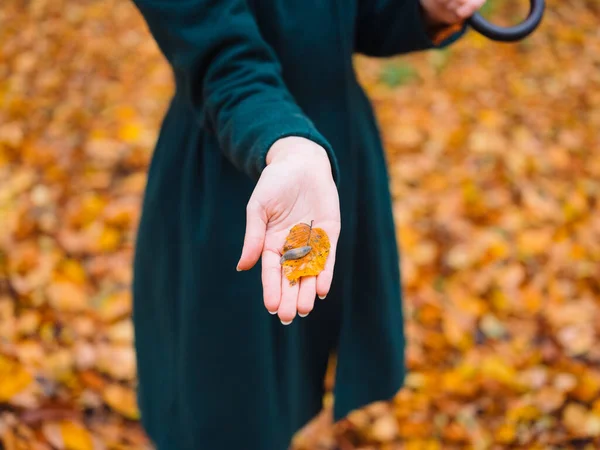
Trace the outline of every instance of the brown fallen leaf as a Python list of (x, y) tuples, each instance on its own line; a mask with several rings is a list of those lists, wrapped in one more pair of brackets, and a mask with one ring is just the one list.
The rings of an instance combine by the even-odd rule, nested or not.
[(20, 420), (27, 425), (33, 425), (48, 422), (54, 422), (64, 420), (77, 420), (81, 418), (81, 412), (67, 405), (62, 405), (59, 404), (55, 405), (43, 406), (37, 409), (24, 411), (20, 416)]
[(301, 277), (318, 275), (324, 269), (330, 248), (330, 241), (325, 231), (320, 228), (315, 228), (308, 224), (301, 223), (294, 226), (291, 230), (285, 242), (282, 253), (285, 256), (287, 252), (305, 247), (310, 245), (311, 249), (305, 256), (295, 259), (289, 259), (282, 262), (283, 270), (284, 274), (289, 281), (291, 286), (295, 285)]
[(107, 383), (103, 377), (96, 372), (91, 370), (86, 370), (79, 373), (80, 380), (84, 386), (89, 388), (95, 391), (102, 391), (105, 387)]

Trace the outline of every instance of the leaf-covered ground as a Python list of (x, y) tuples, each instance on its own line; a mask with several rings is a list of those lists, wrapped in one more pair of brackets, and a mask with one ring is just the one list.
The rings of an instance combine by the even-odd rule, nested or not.
[[(323, 420), (297, 439), (298, 450), (333, 448), (334, 431), (341, 449), (591, 449), (600, 448), (600, 156), (600, 5), (597, 0), (549, 0), (546, 21), (534, 36), (518, 44), (494, 44), (472, 33), (450, 49), (384, 60), (357, 58), (358, 72), (375, 105), (387, 151), (402, 260), (410, 374), (394, 402), (373, 404), (332, 428)], [(159, 124), (172, 91), (170, 72), (132, 4), (126, 1), (5, 0), (0, 6), (0, 438), (4, 449), (150, 449), (137, 420), (130, 292), (132, 246), (147, 169)], [(492, 1), (486, 14), (506, 24), (525, 12), (517, 1)]]

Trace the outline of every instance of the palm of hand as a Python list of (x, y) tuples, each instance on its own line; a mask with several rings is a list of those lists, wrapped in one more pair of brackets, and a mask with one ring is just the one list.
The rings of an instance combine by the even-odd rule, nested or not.
[[(282, 323), (287, 324), (293, 320), (297, 311), (302, 318), (313, 309), (316, 294), (323, 299), (329, 290), (331, 284), (335, 259), (335, 250), (340, 230), (340, 215), (338, 193), (328, 168), (320, 157), (316, 159), (307, 152), (305, 156), (285, 158), (275, 161), (265, 168), (248, 204), (246, 234), (242, 256), (238, 265), (239, 269), (247, 269), (253, 266), (262, 254), (262, 281), (265, 307), (273, 314), (277, 313)], [(331, 250), (324, 270), (316, 277), (304, 277), (292, 287), (283, 275), (280, 261), (283, 244), (291, 228), (298, 223), (310, 223), (312, 220), (315, 227), (323, 228), (330, 238)]]

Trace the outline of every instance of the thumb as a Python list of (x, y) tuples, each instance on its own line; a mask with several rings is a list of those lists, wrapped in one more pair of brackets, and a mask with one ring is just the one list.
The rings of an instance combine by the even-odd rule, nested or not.
[(237, 271), (248, 270), (254, 266), (262, 254), (265, 238), (267, 222), (264, 208), (256, 201), (251, 198), (246, 209), (246, 229), (243, 247), (241, 256), (237, 266)]

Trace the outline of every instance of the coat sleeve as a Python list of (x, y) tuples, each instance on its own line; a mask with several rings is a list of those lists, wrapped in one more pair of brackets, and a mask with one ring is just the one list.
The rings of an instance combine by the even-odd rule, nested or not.
[(280, 65), (272, 48), (262, 39), (256, 22), (245, 0), (133, 0), (148, 25), (150, 31), (174, 71), (179, 95), (183, 95), (190, 106), (199, 126), (208, 126), (216, 136), (223, 154), (238, 168), (256, 181), (266, 164), (266, 155), (270, 147), (276, 140), (288, 136), (305, 137), (324, 147), (330, 159), (334, 180), (339, 181), (338, 167), (335, 155), (330, 145), (300, 108), (286, 87), (282, 78)]
[(435, 39), (427, 29), (424, 19), (422, 8), (419, 0), (358, 0), (358, 5), (355, 40), (355, 51), (368, 56), (385, 57), (423, 50), (446, 47), (461, 37), (466, 32), (466, 25), (462, 24), (450, 33), (444, 32), (438, 34), (442, 39)]

